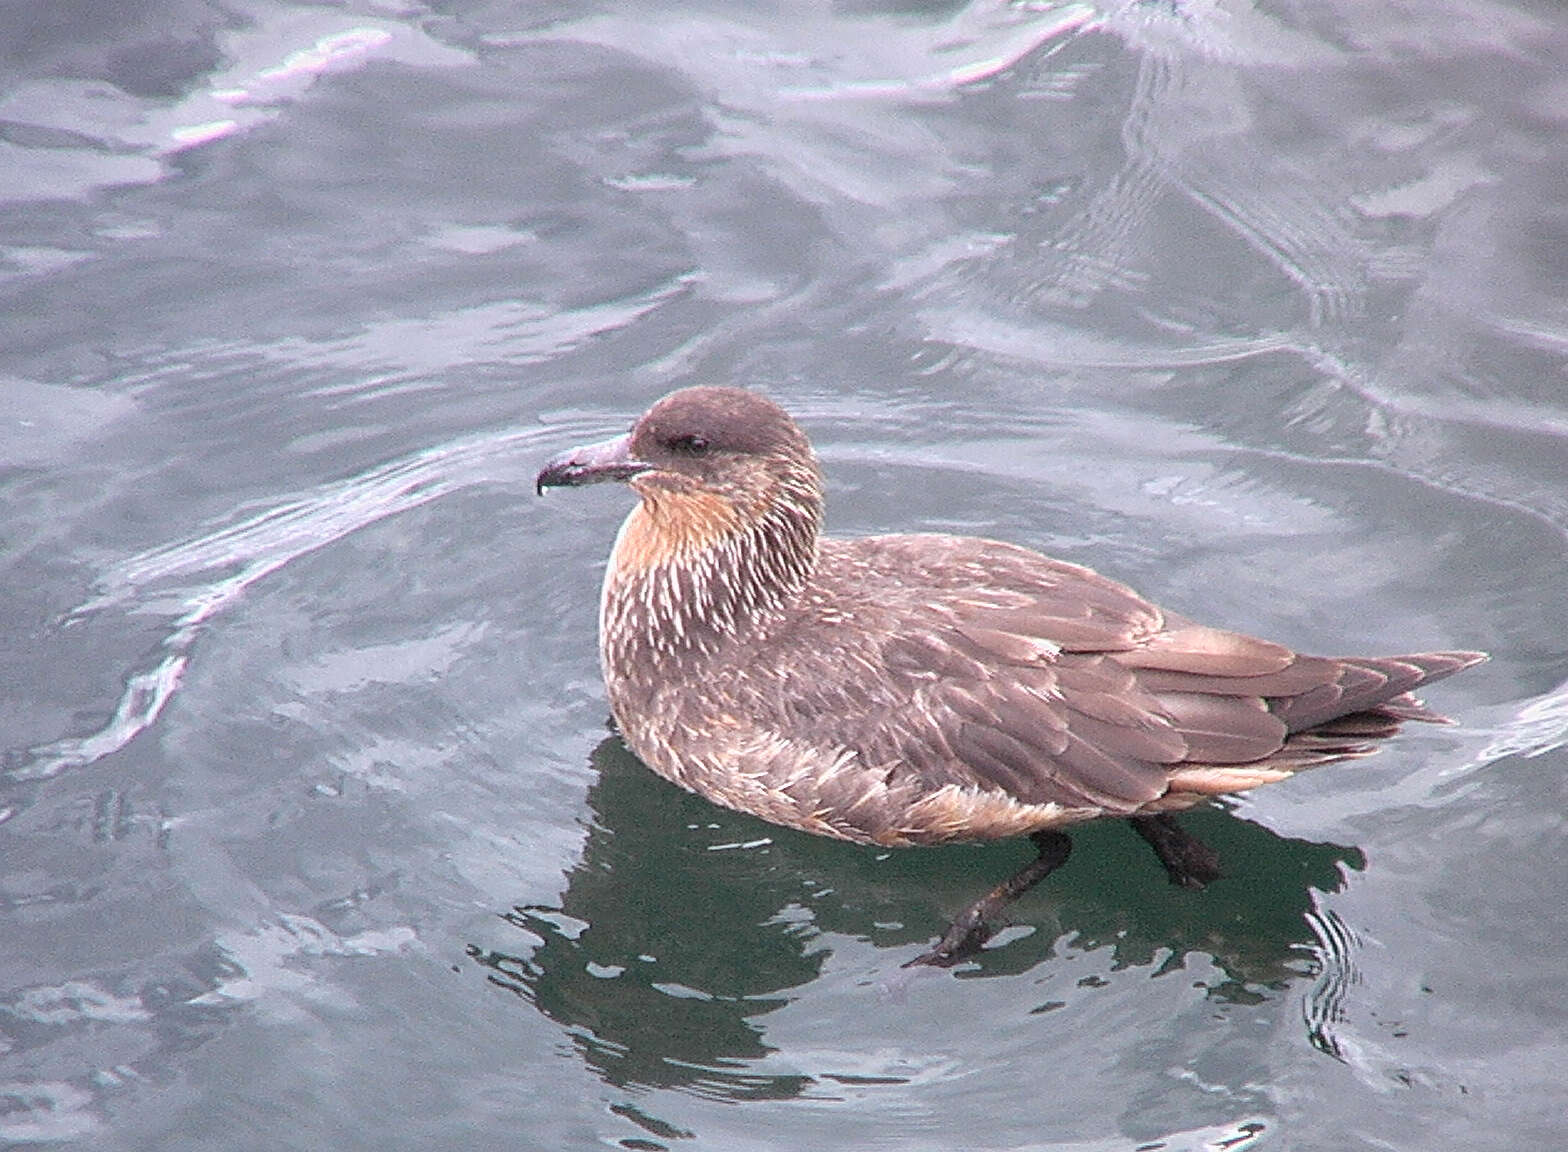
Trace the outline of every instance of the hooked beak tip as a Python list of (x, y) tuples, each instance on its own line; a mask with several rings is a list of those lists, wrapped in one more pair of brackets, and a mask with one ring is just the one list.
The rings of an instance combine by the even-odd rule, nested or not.
[(541, 496), (547, 487), (578, 486), (613, 480), (623, 481), (651, 469), (650, 465), (636, 458), (630, 451), (629, 436), (623, 436), (571, 449), (550, 459), (536, 476), (536, 493)]

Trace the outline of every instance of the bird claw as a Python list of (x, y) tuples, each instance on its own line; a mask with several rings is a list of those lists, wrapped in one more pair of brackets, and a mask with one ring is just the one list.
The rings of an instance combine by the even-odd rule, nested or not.
[(994, 934), (994, 930), (976, 908), (969, 908), (956, 919), (933, 948), (904, 963), (901, 967), (908, 968), (916, 966), (951, 967), (975, 955)]

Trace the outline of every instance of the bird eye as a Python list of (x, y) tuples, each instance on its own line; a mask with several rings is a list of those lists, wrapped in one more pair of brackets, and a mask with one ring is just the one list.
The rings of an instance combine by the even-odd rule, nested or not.
[(705, 453), (709, 446), (709, 442), (705, 437), (694, 434), (687, 434), (673, 437), (666, 442), (666, 446), (672, 450), (695, 455)]

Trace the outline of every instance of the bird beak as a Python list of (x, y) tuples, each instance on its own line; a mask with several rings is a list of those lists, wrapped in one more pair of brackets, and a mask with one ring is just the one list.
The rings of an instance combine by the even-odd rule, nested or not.
[(630, 435), (625, 435), (571, 449), (550, 459), (536, 477), (536, 491), (542, 495), (545, 489), (552, 486), (579, 486), (610, 480), (623, 481), (651, 469), (652, 465), (633, 456), (630, 449)]

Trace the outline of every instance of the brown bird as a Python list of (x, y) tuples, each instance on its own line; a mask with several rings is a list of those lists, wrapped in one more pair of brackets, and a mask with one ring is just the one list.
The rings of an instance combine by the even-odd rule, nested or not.
[(1125, 817), (1153, 848), (1174, 882), (1197, 888), (1219, 875), (1214, 855), (1170, 816), (1210, 797), (1246, 790), (1318, 764), (1367, 755), (1406, 720), (1439, 721), (1409, 691), (1486, 659), (1480, 652), (1452, 651), (1383, 658), (1324, 659), (1175, 616), (1092, 570), (996, 540), (937, 534), (824, 537), (822, 478), (809, 441), (785, 411), (761, 395), (736, 388), (696, 387), (670, 393), (646, 412), (627, 435), (557, 455), (538, 473), (537, 488), (626, 480), (641, 498), (619, 529), (601, 592), (600, 655), (610, 706), (624, 741), (657, 774), (716, 803), (786, 826), (866, 844), (903, 847), (1031, 835), (1040, 857), (961, 914), (936, 947), (910, 963), (950, 964), (981, 947), (1000, 908), (1065, 861), (1071, 846), (1062, 828), (1097, 817)]

